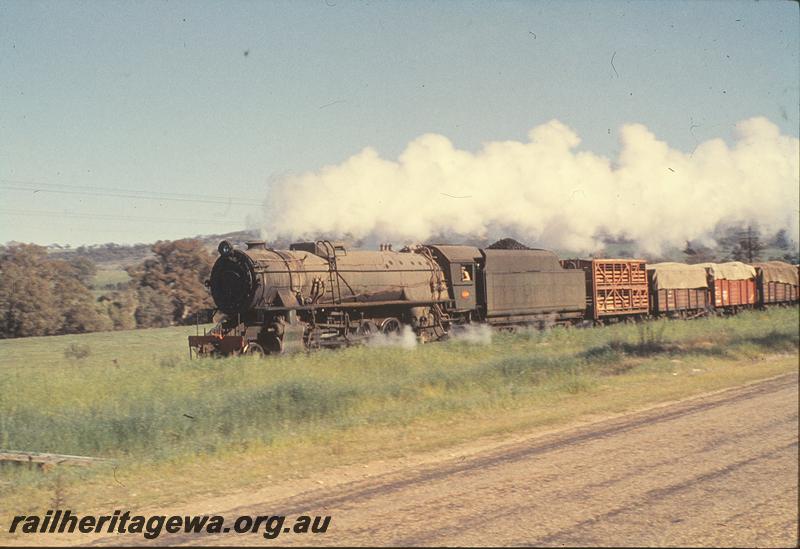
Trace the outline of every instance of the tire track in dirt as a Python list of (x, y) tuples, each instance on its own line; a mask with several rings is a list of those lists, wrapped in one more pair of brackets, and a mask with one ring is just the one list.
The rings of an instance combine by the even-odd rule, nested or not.
[[(702, 483), (728, 475), (745, 466), (768, 457), (772, 457), (785, 450), (798, 447), (798, 442), (796, 441), (762, 453), (756, 456), (730, 464), (707, 473), (694, 476), (690, 479), (646, 492), (642, 498), (629, 505), (613, 509), (602, 515), (576, 524), (548, 536), (534, 540), (526, 544), (535, 546), (552, 545), (561, 545), (559, 541), (574, 531), (614, 517), (623, 513), (644, 507), (649, 503), (672, 495), (678, 492)], [(411, 545), (417, 544), (411, 541)]]

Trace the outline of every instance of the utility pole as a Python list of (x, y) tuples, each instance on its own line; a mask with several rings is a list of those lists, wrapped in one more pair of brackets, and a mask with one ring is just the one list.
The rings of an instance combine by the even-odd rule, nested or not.
[(748, 263), (752, 264), (753, 260), (752, 232), (751, 228), (748, 224), (747, 233), (747, 247)]

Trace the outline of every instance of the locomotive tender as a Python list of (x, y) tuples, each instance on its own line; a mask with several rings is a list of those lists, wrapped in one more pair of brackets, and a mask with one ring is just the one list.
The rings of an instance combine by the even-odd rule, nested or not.
[[(263, 241), (249, 241), (243, 251), (223, 240), (218, 247), (219, 255), (207, 282), (218, 311), (225, 316), (209, 333), (189, 337), (190, 352), (199, 355), (271, 354), (294, 350), (336, 347), (364, 341), (377, 334), (395, 335), (408, 326), (421, 341), (443, 338), (453, 327), (477, 322), (495, 326), (571, 324), (585, 321), (594, 323), (656, 315), (696, 316), (718, 308), (732, 310), (756, 304), (751, 289), (769, 287), (775, 296), (776, 283), (785, 302), (797, 301), (797, 268), (773, 262), (757, 269), (741, 264), (682, 266), (675, 264), (646, 265), (644, 260), (624, 259), (560, 260), (552, 251), (536, 249), (498, 249), (453, 245), (417, 245), (393, 252), (390, 245), (382, 245), (379, 251), (351, 250), (338, 243), (322, 240), (292, 244), (287, 251), (267, 248)], [(735, 285), (723, 276), (753, 272), (753, 276)], [(730, 288), (741, 287), (744, 301), (729, 298)]]

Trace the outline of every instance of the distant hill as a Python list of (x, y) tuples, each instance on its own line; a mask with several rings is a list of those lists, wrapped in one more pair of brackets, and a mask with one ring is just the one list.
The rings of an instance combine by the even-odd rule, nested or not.
[[(635, 257), (655, 261), (673, 261), (693, 263), (707, 261), (724, 261), (741, 258), (744, 252), (741, 247), (745, 230), (742, 226), (725, 226), (713, 231), (718, 243), (716, 247), (710, 248), (689, 241), (684, 248), (672, 248), (663, 250), (659, 257), (646, 257), (637, 249), (635, 241), (620, 237), (613, 237), (607, 234), (597, 235), (604, 247), (591, 254), (577, 254), (571, 250), (553, 249), (561, 257)], [(151, 243), (140, 243), (129, 245), (108, 243), (74, 248), (65, 247), (55, 244), (48, 246), (48, 252), (57, 258), (68, 259), (78, 256), (88, 257), (102, 270), (123, 269), (128, 266), (135, 265), (152, 256)], [(798, 262), (797, 242), (788, 237), (785, 231), (780, 231), (774, 235), (759, 235), (756, 229), (755, 245), (758, 249), (758, 255), (761, 260), (778, 259), (791, 262)], [(524, 249), (529, 247), (529, 243), (522, 243), (510, 238), (505, 238), (493, 243), (485, 238), (455, 238), (444, 235), (437, 235), (425, 240), (430, 243), (456, 243), (484, 248), (492, 246), (509, 249)], [(244, 230), (227, 233), (188, 237), (199, 240), (216, 256), (216, 248), (221, 240), (228, 240), (237, 247), (243, 247), (246, 241), (261, 238), (258, 230)], [(335, 239), (344, 241), (348, 247), (377, 249), (377, 245), (373, 246), (362, 240), (344, 237)], [(267, 241), (267, 246), (279, 249), (287, 249), (291, 241), (286, 240)]]
[[(140, 243), (129, 245), (122, 245), (114, 243), (106, 243), (72, 248), (54, 244), (47, 246), (48, 252), (52, 257), (66, 260), (76, 257), (86, 257), (95, 263), (100, 270), (123, 269), (129, 266), (136, 265), (153, 255), (151, 249), (153, 243)], [(198, 235), (189, 238), (199, 240), (211, 251), (216, 250), (220, 241), (226, 239), (237, 245), (241, 245), (248, 240), (259, 238), (259, 233), (255, 230), (250, 231), (246, 230), (222, 234)]]
[(241, 246), (247, 241), (261, 238), (258, 230), (244, 230), (229, 233), (206, 235), (198, 235), (190, 238), (192, 238), (200, 241), (212, 251), (217, 249), (220, 241), (227, 240), (236, 246)]
[(122, 269), (128, 266), (136, 265), (152, 255), (151, 244), (138, 243), (131, 245), (122, 245), (114, 243), (105, 243), (73, 248), (56, 245), (48, 245), (47, 249), (50, 256), (57, 259), (69, 260), (76, 257), (84, 257), (90, 259), (99, 269)]

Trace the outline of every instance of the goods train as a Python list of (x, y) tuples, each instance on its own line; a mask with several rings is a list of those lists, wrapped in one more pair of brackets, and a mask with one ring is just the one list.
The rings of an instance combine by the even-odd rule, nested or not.
[(643, 259), (560, 260), (553, 251), (494, 245), (484, 249), (460, 245), (418, 245), (393, 251), (390, 245), (382, 245), (378, 251), (353, 250), (329, 240), (294, 243), (286, 250), (268, 249), (263, 241), (248, 241), (245, 249), (237, 249), (227, 241), (220, 242), (219, 253), (207, 284), (222, 320), (208, 333), (189, 337), (190, 352), (202, 356), (278, 353), (295, 350), (342, 346), (364, 341), (381, 333), (391, 337), (407, 327), (422, 341), (440, 339), (454, 328), (476, 322), (503, 328), (525, 325), (586, 324), (638, 319), (650, 316), (690, 317), (774, 304), (789, 304), (798, 302), (798, 268), (780, 261), (749, 265), (737, 262), (690, 265), (674, 263), (647, 264)]

